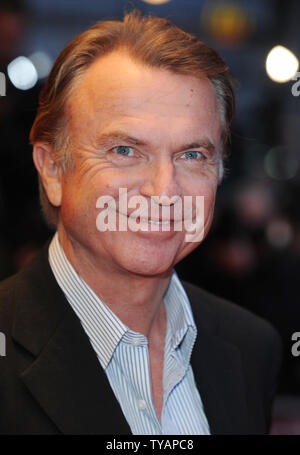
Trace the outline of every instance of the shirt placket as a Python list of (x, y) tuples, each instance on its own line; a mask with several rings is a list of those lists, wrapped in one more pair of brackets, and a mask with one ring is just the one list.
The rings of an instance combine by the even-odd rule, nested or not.
[(135, 405), (140, 416), (140, 421), (136, 423), (136, 428), (139, 433), (143, 433), (150, 425), (152, 434), (161, 434), (161, 425), (157, 416), (153, 403), (151, 385), (150, 363), (148, 345), (146, 338), (141, 334), (138, 338), (135, 333), (133, 337), (128, 331), (126, 337), (126, 349), (135, 350), (135, 355), (132, 357), (133, 363), (131, 367), (125, 369), (127, 379), (133, 386), (133, 392), (135, 399)]

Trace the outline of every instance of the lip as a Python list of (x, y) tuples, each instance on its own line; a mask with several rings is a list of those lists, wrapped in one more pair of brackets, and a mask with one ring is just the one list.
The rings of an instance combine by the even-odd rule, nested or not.
[(137, 218), (136, 216), (136, 220), (140, 222), (147, 222), (152, 223), (150, 222), (157, 223), (162, 223), (166, 224), (167, 223), (174, 222), (174, 219), (167, 219), (159, 218), (159, 219), (143, 217), (138, 216)]
[(150, 218), (137, 216), (137, 217), (132, 216), (133, 211), (129, 214), (125, 214), (121, 212), (117, 211), (117, 216), (120, 215), (125, 217), (129, 220), (131, 220), (141, 227), (133, 232), (137, 235), (145, 238), (170, 239), (179, 234), (183, 229), (176, 229), (177, 223), (182, 222), (182, 220), (169, 219), (157, 218)]
[(126, 214), (117, 211), (117, 214), (120, 214), (127, 217), (128, 218), (134, 218), (138, 221), (148, 222), (161, 223), (166, 223), (171, 222), (169, 223), (179, 222), (183, 220), (181, 218), (179, 219), (170, 218), (166, 219), (161, 217), (157, 218), (150, 218), (147, 216), (139, 215), (136, 217), (134, 217), (132, 216), (133, 212), (130, 214)]

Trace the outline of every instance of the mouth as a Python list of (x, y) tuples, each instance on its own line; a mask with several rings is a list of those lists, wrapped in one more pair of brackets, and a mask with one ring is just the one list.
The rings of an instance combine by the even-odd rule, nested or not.
[(138, 217), (137, 216), (136, 221), (139, 223), (148, 223), (154, 225), (166, 225), (174, 222), (175, 221), (171, 219), (163, 220), (155, 220), (150, 218)]
[(121, 212), (118, 212), (120, 216), (127, 218), (128, 230), (132, 230), (137, 233), (139, 232), (145, 235), (155, 232), (155, 235), (162, 234), (165, 236), (170, 235), (174, 235), (174, 233), (178, 231), (182, 231), (182, 220), (180, 219), (157, 217), (147, 217), (147, 214), (134, 215), (134, 212), (129, 213), (125, 214)]
[(171, 218), (165, 219), (158, 217), (160, 218), (150, 218), (146, 216), (142, 216), (138, 215), (137, 217), (133, 216), (133, 212), (128, 214), (129, 213), (125, 214), (121, 212), (116, 212), (121, 215), (136, 221), (138, 223), (147, 223), (157, 225), (161, 225), (173, 223), (183, 221), (180, 219), (175, 219)]

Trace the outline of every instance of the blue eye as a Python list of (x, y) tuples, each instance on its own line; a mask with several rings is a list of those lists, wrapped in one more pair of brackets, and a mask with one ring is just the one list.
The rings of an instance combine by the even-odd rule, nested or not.
[(190, 160), (195, 160), (201, 157), (203, 158), (204, 157), (202, 153), (198, 151), (189, 151), (184, 153), (184, 157)]
[(118, 146), (114, 147), (114, 151), (118, 154), (124, 156), (133, 156), (133, 152), (132, 147), (126, 146), (120, 145), (122, 146)]

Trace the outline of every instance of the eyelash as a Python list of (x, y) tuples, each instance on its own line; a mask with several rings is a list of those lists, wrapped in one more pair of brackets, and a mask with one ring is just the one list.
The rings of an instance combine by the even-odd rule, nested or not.
[(121, 153), (117, 153), (119, 152), (115, 149), (122, 148), (128, 148), (133, 150), (133, 148), (129, 146), (123, 145), (118, 145), (120, 146), (116, 146), (112, 148), (112, 151), (115, 153), (120, 155), (121, 156), (129, 156)]
[[(115, 153), (121, 156), (126, 157), (134, 157), (122, 153), (118, 153), (118, 149), (123, 148), (131, 149), (132, 151), (134, 150), (133, 147), (125, 145), (120, 145), (113, 147), (111, 150)], [(199, 156), (202, 160), (206, 160), (207, 158), (202, 152), (198, 151), (188, 151), (179, 156), (182, 157), (183, 155), (192, 154), (198, 154), (198, 158)], [(199, 161), (199, 159), (191, 158), (193, 159), (188, 159), (186, 155), (185, 157), (187, 160), (188, 161)]]
[[(184, 152), (183, 155), (189, 154), (193, 154), (197, 153), (199, 157), (200, 154), (200, 158), (205, 160), (207, 159), (206, 157), (202, 152), (198, 151), (186, 151), (188, 152)], [(193, 158), (193, 159), (190, 160), (192, 161), (200, 161), (198, 160)]]

